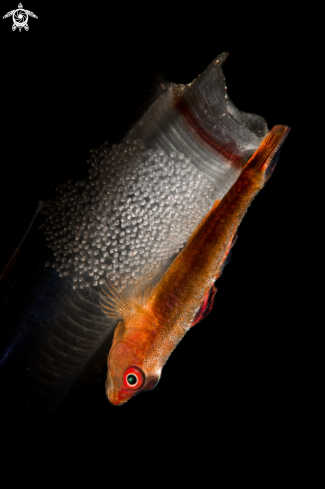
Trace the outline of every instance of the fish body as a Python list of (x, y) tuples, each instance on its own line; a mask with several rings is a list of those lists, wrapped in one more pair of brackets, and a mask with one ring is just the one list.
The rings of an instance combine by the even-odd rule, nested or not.
[(186, 333), (196, 322), (196, 316), (200, 306), (207, 309), (209, 302), (207, 298), (215, 293), (214, 282), (219, 275), (233, 242), (238, 227), (249, 205), (271, 175), (275, 165), (278, 151), (289, 131), (286, 126), (274, 126), (259, 148), (249, 160), (240, 176), (223, 198), (216, 201), (211, 210), (199, 225), (184, 248), (157, 283), (148, 285), (149, 290), (143, 291), (139, 288), (134, 292), (119, 296), (117, 291), (108, 287), (104, 290), (102, 305), (108, 316), (119, 316), (123, 318), (117, 327), (108, 360), (107, 396), (114, 405), (122, 405), (136, 393), (150, 389), (158, 382), (164, 365), (173, 350)]

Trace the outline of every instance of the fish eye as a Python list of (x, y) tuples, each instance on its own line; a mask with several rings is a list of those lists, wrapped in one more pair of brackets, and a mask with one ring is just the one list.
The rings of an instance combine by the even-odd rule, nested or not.
[(125, 387), (129, 390), (139, 390), (144, 385), (145, 381), (145, 376), (141, 369), (137, 367), (129, 367), (125, 372), (123, 378), (123, 382)]
[(138, 380), (137, 376), (133, 374), (129, 374), (127, 377), (127, 381), (128, 385), (133, 386), (137, 384)]

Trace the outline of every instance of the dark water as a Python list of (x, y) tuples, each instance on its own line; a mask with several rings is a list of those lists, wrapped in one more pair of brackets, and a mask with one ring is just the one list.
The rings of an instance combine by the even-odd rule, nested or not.
[[(143, 485), (198, 475), (204, 488), (211, 477), (214, 485), (228, 474), (256, 475), (256, 467), (264, 467), (264, 480), (273, 479), (282, 466), (289, 477), (292, 450), (301, 442), (296, 428), (301, 398), (299, 386), (304, 384), (302, 340), (303, 331), (297, 324), (296, 304), (290, 291), (297, 286), (296, 247), (293, 241), (299, 221), (297, 206), (302, 168), (306, 160), (298, 148), (302, 137), (298, 120), (299, 111), (292, 88), (297, 82), (296, 69), (299, 50), (297, 33), (285, 17), (275, 19), (270, 12), (262, 12), (263, 30), (256, 29), (249, 18), (227, 11), (216, 19), (203, 9), (184, 15), (149, 12), (150, 24), (138, 10), (118, 12), (108, 3), (101, 9), (94, 5), (55, 8), (35, 2), (28, 7), (40, 18), (29, 20), (30, 32), (11, 32), (11, 19), (2, 20), (2, 83), (1, 248), (0, 260), (3, 264), (21, 238), (33, 214), (37, 201), (51, 198), (58, 183), (84, 176), (87, 169), (86, 159), (90, 148), (99, 146), (107, 139), (117, 141), (140, 115), (154, 94), (153, 81), (158, 70), (171, 82), (188, 83), (202, 71), (217, 54), (227, 50), (231, 54), (224, 67), (230, 97), (239, 109), (263, 115), (271, 128), (276, 123), (293, 127), (273, 176), (249, 210), (240, 228), (232, 259), (219, 282), (214, 309), (210, 316), (186, 335), (165, 366), (160, 384), (153, 391), (139, 396), (121, 408), (111, 406), (104, 395), (105, 366), (67, 397), (37, 431), (24, 438), (17, 431), (15, 416), (1, 417), (2, 473), (9, 481), (40, 482), (45, 486), (90, 481), (93, 485), (117, 483), (124, 488), (128, 480), (142, 480)], [(15, 389), (9, 390), (0, 393), (2, 400)], [(25, 408), (17, 405), (17, 420)], [(15, 449), (9, 457), (7, 444)]]

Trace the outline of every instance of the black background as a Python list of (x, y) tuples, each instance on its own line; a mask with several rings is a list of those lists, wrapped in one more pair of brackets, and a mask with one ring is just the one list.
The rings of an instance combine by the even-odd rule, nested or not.
[[(275, 480), (282, 470), (284, 482), (299, 470), (292, 454), (301, 441), (302, 429), (299, 425), (305, 376), (303, 339), (304, 331), (298, 320), (300, 262), (295, 237), (301, 225), (296, 205), (302, 200), (303, 170), (307, 157), (303, 145), (304, 137), (299, 100), (302, 95), (299, 86), (305, 49), (297, 24), (290, 15), (265, 6), (256, 10), (244, 4), (239, 11), (235, 3), (222, 6), (197, 4), (193, 11), (185, 2), (178, 13), (173, 5), (154, 4), (147, 10), (125, 4), (116, 10), (111, 3), (63, 4), (29, 0), (23, 7), (32, 10), (39, 18), (29, 20), (29, 32), (11, 32), (12, 19), (1, 20), (1, 170), (0, 174), (1, 250), (0, 263), (4, 262), (21, 238), (34, 212), (37, 201), (51, 198), (58, 183), (82, 177), (88, 169), (86, 161), (90, 148), (97, 147), (106, 140), (117, 141), (139, 117), (155, 95), (154, 81), (157, 73), (174, 83), (189, 83), (220, 53), (227, 51), (230, 55), (224, 66), (229, 96), (239, 109), (262, 115), (269, 125), (286, 124), (292, 128), (272, 178), (251, 206), (241, 225), (232, 260), (219, 281), (214, 309), (210, 316), (187, 334), (165, 365), (160, 383), (154, 391), (139, 396), (120, 408), (111, 406), (104, 395), (105, 370), (75, 398), (65, 402), (7, 467), (11, 480), (43, 481), (45, 485), (90, 480), (93, 485), (103, 484), (125, 486), (130, 477), (150, 485), (168, 481), (173, 485), (179, 477), (199, 475), (202, 487), (239, 476), (242, 480), (261, 481)], [(1, 2), (2, 15), (17, 7), (13, 1)]]

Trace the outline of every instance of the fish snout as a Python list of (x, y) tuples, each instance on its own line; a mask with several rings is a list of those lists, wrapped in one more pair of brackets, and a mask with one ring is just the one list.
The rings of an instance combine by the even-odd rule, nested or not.
[(106, 395), (110, 403), (116, 406), (119, 406), (123, 404), (128, 400), (122, 400), (118, 392), (116, 392), (110, 371), (108, 370), (106, 382), (105, 383)]

